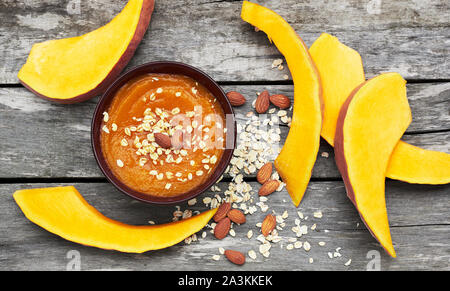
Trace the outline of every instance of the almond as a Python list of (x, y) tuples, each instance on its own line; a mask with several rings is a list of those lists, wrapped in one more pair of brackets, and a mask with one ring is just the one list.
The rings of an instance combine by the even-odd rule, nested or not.
[(272, 163), (268, 162), (270, 163), (267, 163), (261, 167), (257, 174), (257, 180), (260, 184), (264, 184), (267, 180), (268, 181), (271, 176), (273, 168)]
[(239, 106), (243, 105), (246, 101), (245, 97), (241, 94), (235, 91), (231, 91), (226, 94), (226, 95), (228, 99), (232, 106)]
[(243, 265), (245, 262), (245, 255), (238, 251), (232, 250), (226, 250), (225, 253), (226, 258), (231, 262), (238, 265)]
[(220, 240), (226, 237), (229, 231), (231, 226), (231, 222), (229, 218), (227, 217), (225, 217), (217, 223), (214, 229), (214, 236), (218, 239)]
[(280, 184), (280, 181), (276, 180), (269, 180), (263, 184), (259, 190), (259, 196), (267, 196), (271, 194), (275, 191), (276, 191)]
[(167, 134), (159, 133), (154, 133), (155, 141), (160, 147), (167, 149), (171, 147), (171, 139)]
[(270, 96), (268, 91), (266, 90), (259, 94), (259, 95), (257, 98), (255, 105), (255, 109), (259, 114), (263, 114), (264, 113), (268, 110), (270, 103), (269, 104), (270, 98)]
[(290, 99), (286, 96), (281, 94), (278, 94), (270, 96), (270, 102), (277, 107), (278, 107), (281, 109), (286, 109), (290, 107), (291, 103)]
[(242, 224), (246, 222), (246, 218), (243, 212), (237, 209), (233, 209), (229, 211), (227, 215), (230, 220), (235, 223), (240, 224)]
[(261, 231), (264, 236), (267, 236), (275, 229), (276, 225), (276, 219), (274, 215), (270, 214), (266, 216), (262, 223), (261, 227)]
[(213, 218), (215, 222), (219, 222), (221, 220), (226, 217), (231, 208), (231, 204), (227, 202), (221, 204), (218, 209), (216, 213)]

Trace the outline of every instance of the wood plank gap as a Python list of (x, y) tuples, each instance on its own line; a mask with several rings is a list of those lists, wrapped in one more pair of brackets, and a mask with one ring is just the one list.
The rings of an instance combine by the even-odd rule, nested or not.
[(405, 132), (404, 135), (416, 135), (425, 134), (442, 133), (449, 132), (450, 130), (450, 129), (439, 129), (437, 130), (431, 130), (415, 131)]
[[(275, 85), (293, 85), (293, 80), (276, 80), (272, 81), (266, 80), (256, 80), (254, 81), (217, 81), (218, 84), (222, 86), (250, 86), (261, 85), (261, 86), (268, 85), (266, 86)], [(445, 83), (450, 82), (450, 79), (406, 79), (407, 82), (411, 84), (435, 83)], [(25, 87), (20, 83), (0, 83), (0, 88), (20, 88)]]
[(26, 177), (21, 177), (19, 178), (0, 178), (0, 185), (3, 184), (36, 184), (59, 183), (108, 183), (107, 179), (103, 177), (52, 177), (48, 178), (44, 177), (39, 177), (35, 178), (35, 177), (30, 178)]

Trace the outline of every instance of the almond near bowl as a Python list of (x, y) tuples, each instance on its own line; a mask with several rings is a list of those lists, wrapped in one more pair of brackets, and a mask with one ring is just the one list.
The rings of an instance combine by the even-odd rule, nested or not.
[[(140, 201), (156, 204), (167, 204), (178, 203), (195, 197), (211, 187), (222, 175), (231, 160), (236, 143), (236, 121), (232, 107), (220, 86), (205, 73), (191, 66), (176, 62), (153, 62), (136, 67), (118, 78), (107, 90), (99, 100), (93, 116), (91, 130), (91, 141), (95, 158), (102, 172), (115, 187), (125, 194)], [(178, 125), (171, 122), (180, 116), (184, 118)], [(219, 141), (223, 143), (223, 147), (217, 145)]]

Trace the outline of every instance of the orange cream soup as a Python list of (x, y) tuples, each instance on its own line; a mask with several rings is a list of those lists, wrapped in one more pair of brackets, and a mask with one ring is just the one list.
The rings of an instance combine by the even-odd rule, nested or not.
[[(223, 148), (225, 144), (224, 113), (219, 103), (207, 89), (189, 77), (180, 75), (158, 74), (149, 74), (137, 78), (130, 81), (120, 89), (114, 98), (108, 112), (103, 113), (104, 117), (101, 134), (101, 145), (104, 157), (117, 178), (134, 190), (154, 196), (176, 196), (187, 192), (203, 183), (211, 176), (224, 152)], [(172, 136), (183, 131), (184, 147), (165, 149), (155, 142), (154, 135), (157, 131)], [(174, 116), (182, 116), (184, 122), (170, 123)]]

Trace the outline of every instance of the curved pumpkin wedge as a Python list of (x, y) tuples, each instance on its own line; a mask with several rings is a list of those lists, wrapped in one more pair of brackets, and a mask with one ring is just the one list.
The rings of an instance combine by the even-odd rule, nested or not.
[[(341, 43), (337, 38), (324, 32), (312, 45), (309, 51), (317, 67), (322, 81), (324, 105), (324, 120), (321, 135), (332, 147), (334, 143), (335, 131), (339, 113), (342, 106), (352, 91), (356, 87), (365, 81), (365, 77), (361, 58), (358, 52)], [(404, 181), (409, 183), (432, 184), (443, 184), (450, 183), (450, 154), (436, 151), (427, 150), (413, 146), (403, 141), (399, 141), (392, 154), (386, 174), (388, 178)]]
[(385, 201), (385, 182), (386, 170), (393, 150), (412, 120), (411, 113), (406, 95), (406, 82), (398, 73), (385, 73), (367, 81), (355, 89), (343, 105), (338, 118), (335, 141), (335, 156), (337, 165), (345, 183), (347, 194), (358, 210), (363, 221), (374, 236), (392, 257), (396, 256), (392, 243)]
[(400, 141), (395, 148), (390, 160), (387, 171), (386, 176), (393, 179), (404, 181), (409, 183), (424, 184), (434, 184), (434, 185), (450, 183), (450, 154), (442, 152), (427, 150), (414, 146), (402, 141)]
[(216, 209), (209, 210), (191, 218), (167, 224), (146, 226), (138, 226), (128, 225), (115, 221), (104, 216), (85, 201), (78, 191), (72, 186), (60, 187), (24, 190), (16, 191), (13, 196), (16, 202), (29, 220), (49, 231), (67, 240), (89, 246), (129, 253), (138, 253), (165, 248), (176, 244), (193, 234), (199, 231), (205, 226), (215, 213)]
[(61, 103), (74, 103), (84, 101), (100, 94), (113, 82), (130, 60), (147, 29), (154, 6), (154, 0), (130, 0), (123, 10), (109, 23), (98, 29), (81, 36), (57, 40), (51, 40), (33, 45), (26, 63), (18, 73), (18, 78), (23, 85), (40, 97)]
[(282, 179), (286, 184), (286, 188), (291, 197), (294, 204), (298, 206), (306, 190), (317, 155), (320, 143), (320, 134), (322, 122), (322, 115), (321, 84), (318, 72), (305, 44), (290, 25), (280, 16), (274, 12), (260, 5), (245, 1), (244, 0), (241, 13), (242, 19), (265, 32), (284, 56), (294, 81), (294, 102), (292, 123), (285, 143), (279, 155), (275, 161), (275, 166)]
[(364, 71), (361, 57), (358, 52), (340, 42), (337, 38), (324, 32), (311, 46), (309, 51), (319, 72), (322, 83), (324, 106), (324, 114), (321, 135), (329, 144), (333, 146), (337, 121), (340, 109), (345, 101), (353, 90), (355, 88), (365, 81)]

